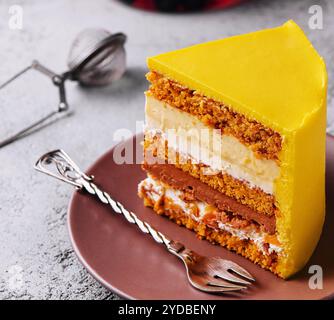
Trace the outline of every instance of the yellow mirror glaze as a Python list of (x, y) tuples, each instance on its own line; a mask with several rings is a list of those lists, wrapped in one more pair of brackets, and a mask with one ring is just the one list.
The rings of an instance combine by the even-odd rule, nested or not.
[(282, 215), (276, 218), (278, 237), (284, 248), (285, 255), (280, 258), (278, 269), (279, 275), (286, 278), (301, 269), (309, 259), (320, 237), (325, 213), (325, 151), (327, 75), (325, 64), (303, 32), (291, 19), (281, 26), (197, 45), (148, 58), (148, 67), (186, 86), (218, 101), (222, 101), (232, 109), (271, 128), (280, 133), (283, 138), (283, 146), (279, 156), (280, 164), (280, 177), (276, 180), (274, 194)]

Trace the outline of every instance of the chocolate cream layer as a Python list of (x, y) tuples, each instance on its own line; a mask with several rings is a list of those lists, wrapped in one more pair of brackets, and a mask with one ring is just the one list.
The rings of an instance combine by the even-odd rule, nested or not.
[(270, 234), (274, 234), (276, 230), (276, 225), (275, 216), (268, 216), (258, 212), (248, 207), (212, 188), (206, 184), (182, 171), (171, 164), (152, 164), (144, 163), (142, 168), (146, 171), (154, 178), (165, 183), (175, 189), (183, 191), (191, 194), (198, 200), (209, 204), (223, 211), (227, 211), (235, 215), (238, 215), (247, 220), (256, 222), (260, 225)]
[[(196, 231), (196, 233), (212, 242), (216, 242), (233, 250), (263, 265), (275, 263), (278, 254), (281, 254), (282, 250), (281, 245), (275, 235), (269, 235), (263, 228), (263, 227), (252, 221), (245, 220), (240, 215), (236, 216), (226, 211), (222, 211), (217, 208), (202, 201), (199, 201), (186, 191), (177, 190), (148, 174), (148, 177), (139, 184), (138, 189), (138, 195), (144, 199), (145, 205), (151, 207), (159, 214), (165, 215), (176, 222)], [(255, 249), (253, 245), (258, 248)]]

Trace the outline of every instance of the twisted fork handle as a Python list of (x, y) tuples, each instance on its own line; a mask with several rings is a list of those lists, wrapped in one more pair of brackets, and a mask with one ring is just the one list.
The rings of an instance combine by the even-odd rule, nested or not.
[(142, 232), (151, 235), (156, 242), (159, 243), (164, 244), (170, 252), (181, 258), (179, 254), (185, 249), (184, 245), (178, 242), (172, 240), (146, 222), (138, 218), (136, 214), (124, 208), (124, 207), (120, 202), (116, 201), (106, 192), (100, 189), (93, 181), (93, 177), (85, 174), (80, 169), (66, 153), (63, 150), (59, 149), (47, 153), (40, 157), (35, 165), (35, 169), (41, 172), (77, 187), (79, 189), (83, 189), (90, 194), (97, 196), (100, 201), (105, 204), (109, 204), (115, 212), (122, 214), (125, 219), (129, 222), (137, 225)]

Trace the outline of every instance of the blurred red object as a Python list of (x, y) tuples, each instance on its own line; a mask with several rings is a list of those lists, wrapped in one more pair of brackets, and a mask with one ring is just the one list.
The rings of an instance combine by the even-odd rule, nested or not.
[(201, 10), (205, 10), (220, 9), (236, 5), (246, 0), (120, 0), (123, 2), (134, 7), (142, 9), (154, 11), (173, 12), (196, 11)]

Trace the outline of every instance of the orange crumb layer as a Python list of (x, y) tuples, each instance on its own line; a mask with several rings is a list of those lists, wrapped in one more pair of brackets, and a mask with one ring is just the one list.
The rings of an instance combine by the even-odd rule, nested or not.
[(254, 120), (247, 119), (245, 116), (233, 111), (227, 106), (219, 102), (209, 98), (195, 91), (185, 87), (161, 75), (154, 71), (150, 71), (146, 76), (148, 80), (151, 84), (147, 92), (157, 99), (165, 102), (179, 109), (195, 116), (204, 123), (210, 126), (221, 130), (222, 134), (227, 134), (232, 135), (251, 148), (259, 157), (269, 159), (278, 160), (282, 145), (282, 138), (280, 134)]
[(181, 159), (179, 153), (168, 149), (167, 140), (164, 147), (161, 141), (157, 136), (150, 137), (146, 135), (144, 142), (144, 159), (150, 159), (152, 156), (161, 159), (165, 159), (166, 163), (170, 163), (175, 165), (178, 168), (205, 183), (214, 189), (232, 198), (256, 211), (269, 216), (279, 216), (279, 210), (275, 203), (275, 197), (262, 191), (260, 188), (250, 188), (245, 182), (238, 180), (227, 174), (217, 173), (219, 174), (206, 174), (205, 170), (207, 166), (203, 164), (193, 164), (190, 159)]
[(195, 231), (199, 239), (205, 239), (214, 244), (218, 244), (247, 258), (251, 261), (268, 270), (278, 275), (277, 268), (278, 263), (276, 254), (264, 255), (251, 240), (241, 240), (227, 232), (223, 230), (216, 230), (211, 228), (200, 222), (195, 221), (190, 217), (184, 214), (180, 207), (171, 202), (167, 201), (167, 199), (161, 199), (155, 202), (144, 193), (140, 191), (139, 195), (144, 201), (144, 205), (152, 208), (157, 214), (166, 216), (181, 226), (184, 226), (189, 229)]

